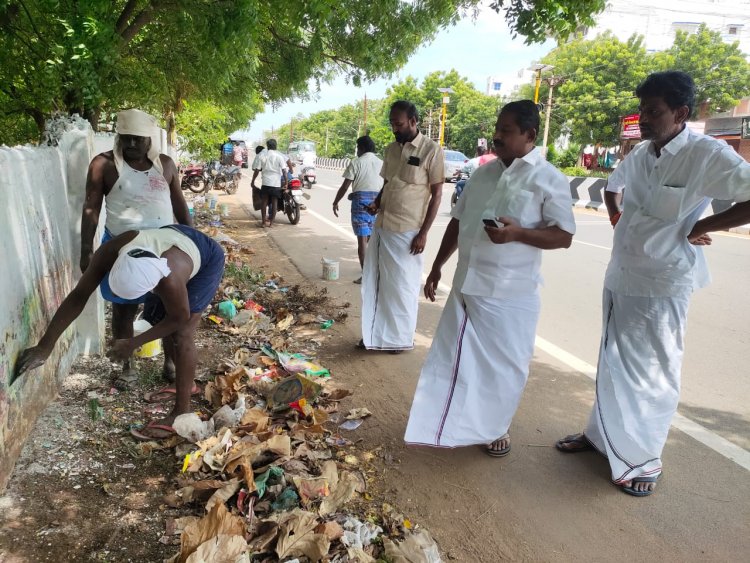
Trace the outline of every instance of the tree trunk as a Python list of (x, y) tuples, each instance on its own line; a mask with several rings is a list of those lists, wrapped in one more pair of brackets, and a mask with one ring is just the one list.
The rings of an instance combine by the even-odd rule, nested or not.
[(176, 146), (176, 138), (175, 115), (173, 110), (169, 110), (165, 118), (166, 125), (167, 129), (167, 141), (169, 146), (174, 147)]

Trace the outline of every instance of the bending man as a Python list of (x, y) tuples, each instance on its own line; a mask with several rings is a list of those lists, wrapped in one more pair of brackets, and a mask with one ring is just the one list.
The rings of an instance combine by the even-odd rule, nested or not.
[[(86, 197), (82, 212), (80, 270), (85, 273), (93, 254), (94, 241), (103, 202), (106, 209), (106, 221), (102, 243), (129, 230), (154, 229), (177, 222), (184, 225), (193, 225), (180, 185), (179, 176), (173, 160), (168, 155), (160, 154), (154, 143), (159, 131), (155, 118), (139, 110), (132, 109), (118, 112), (113, 150), (98, 154), (89, 165), (86, 187)], [(142, 299), (124, 299), (113, 294), (105, 275), (100, 288), (102, 297), (112, 303), (111, 329), (114, 340), (133, 337), (133, 322)], [(131, 358), (123, 358), (122, 371), (114, 381), (116, 387), (123, 389), (137, 381), (137, 373), (131, 365)], [(169, 339), (164, 339), (165, 359), (163, 374), (168, 381), (174, 380), (173, 348)]]
[(459, 255), (451, 291), (419, 379), (405, 435), (406, 443), (439, 447), (452, 447), (483, 444), (490, 456), (501, 457), (510, 452), (509, 428), (527, 381), (540, 307), (539, 287), (542, 250), (570, 247), (575, 228), (570, 191), (566, 177), (546, 161), (535, 144), (539, 125), (539, 110), (531, 100), (523, 100), (506, 104), (499, 114), (493, 138), (498, 159), (478, 168), (470, 177), (464, 193), (451, 212), (452, 217), (425, 285), (425, 296), (434, 301), (442, 267), (457, 248)]
[(135, 349), (145, 343), (159, 338), (170, 339), (175, 353), (176, 401), (173, 410), (164, 419), (150, 423), (145, 429), (133, 433), (141, 439), (160, 439), (172, 434), (171, 424), (176, 416), (190, 411), (190, 401), (196, 365), (195, 330), (200, 320), (202, 311), (211, 303), (222, 277), (224, 268), (224, 251), (215, 241), (193, 228), (179, 224), (158, 229), (126, 232), (103, 244), (94, 254), (88, 267), (74, 289), (63, 301), (37, 346), (24, 350), (19, 359), (16, 370), (18, 375), (42, 365), (49, 356), (60, 335), (81, 313), (91, 295), (103, 279), (108, 275), (112, 291), (118, 296), (127, 299), (135, 299), (145, 296), (144, 319), (154, 326), (136, 337), (115, 340), (109, 355), (114, 359), (128, 358)]

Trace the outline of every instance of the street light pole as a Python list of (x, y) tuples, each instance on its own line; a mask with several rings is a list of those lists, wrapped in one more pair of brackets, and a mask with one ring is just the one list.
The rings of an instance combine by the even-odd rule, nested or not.
[(547, 145), (549, 129), (550, 117), (552, 107), (553, 91), (554, 87), (562, 83), (564, 79), (560, 77), (553, 77), (546, 78), (546, 81), (549, 85), (549, 89), (548, 98), (545, 115), (545, 121), (543, 137), (543, 143), (542, 145), (545, 157), (546, 159), (547, 151)]
[(534, 103), (537, 104), (538, 103), (539, 93), (541, 81), (542, 72), (551, 70), (555, 66), (540, 63), (537, 63), (528, 69), (536, 72), (535, 83)]
[(451, 88), (437, 88), (443, 94), (442, 101), (442, 108), (440, 124), (439, 141), (439, 146), (443, 148), (444, 142), (444, 138), (445, 124), (447, 116), (447, 104), (449, 103), (450, 99), (448, 95), (454, 92)]

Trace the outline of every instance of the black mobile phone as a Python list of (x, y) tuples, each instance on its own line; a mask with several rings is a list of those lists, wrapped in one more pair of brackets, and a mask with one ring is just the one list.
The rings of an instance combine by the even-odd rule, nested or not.
[(491, 227), (500, 228), (500, 226), (495, 220), (487, 218), (483, 218), (482, 220), (485, 225)]

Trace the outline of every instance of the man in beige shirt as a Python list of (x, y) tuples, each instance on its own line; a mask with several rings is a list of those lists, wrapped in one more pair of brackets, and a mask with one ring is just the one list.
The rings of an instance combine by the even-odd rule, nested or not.
[(408, 101), (397, 101), (390, 108), (390, 124), (396, 140), (386, 148), (381, 175), (385, 182), (383, 189), (368, 208), (371, 213), (378, 215), (365, 258), (362, 282), (362, 339), (358, 345), (365, 349), (386, 350), (396, 353), (413, 348), (413, 338), (416, 327), (423, 258), (427, 235), (439, 208), (444, 177), (444, 153), (437, 143), (423, 136), (417, 129), (418, 117), (416, 107)]

